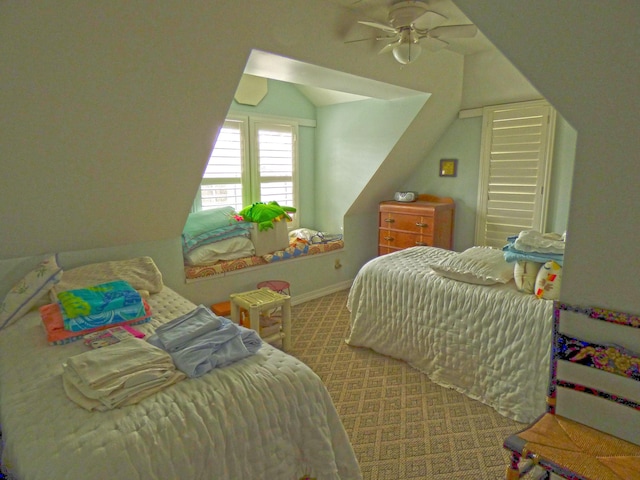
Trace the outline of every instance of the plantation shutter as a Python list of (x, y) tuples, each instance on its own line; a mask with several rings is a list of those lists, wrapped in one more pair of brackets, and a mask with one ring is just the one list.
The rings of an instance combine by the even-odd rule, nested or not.
[(263, 202), (276, 201), (279, 205), (295, 206), (294, 178), (295, 156), (295, 141), (296, 137), (295, 126), (291, 125), (285, 125), (256, 121), (252, 121), (253, 138), (257, 148), (253, 149), (256, 164), (252, 171), (252, 183), (253, 197), (258, 198)]
[(232, 206), (238, 211), (242, 209), (244, 201), (242, 184), (243, 176), (244, 143), (246, 136), (246, 123), (238, 120), (227, 120), (220, 131), (209, 161), (204, 172), (200, 190), (201, 209), (208, 209), (228, 205)]
[(500, 248), (504, 246), (508, 237), (530, 229), (545, 232), (549, 177), (551, 169), (551, 158), (555, 125), (555, 110), (546, 102), (536, 101), (483, 108), (483, 131), (475, 244)]

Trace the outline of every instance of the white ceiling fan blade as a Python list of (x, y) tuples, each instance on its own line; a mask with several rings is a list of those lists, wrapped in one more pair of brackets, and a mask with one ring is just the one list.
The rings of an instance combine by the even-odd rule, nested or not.
[(433, 38), (470, 38), (475, 36), (477, 32), (477, 27), (474, 25), (455, 25), (451, 26), (441, 26), (429, 31), (429, 36)]
[(424, 47), (431, 51), (437, 51), (447, 47), (449, 44), (448, 42), (435, 38), (429, 36), (421, 39), (420, 44)]
[(377, 53), (382, 54), (392, 51), (396, 46), (397, 46), (401, 44), (401, 40), (397, 40), (399, 41), (392, 42), (388, 44), (384, 47)]
[(396, 29), (391, 26), (376, 22), (360, 21), (358, 21), (358, 23), (375, 28), (377, 28), (389, 33), (396, 33)]
[(428, 11), (415, 19), (412, 23), (415, 28), (419, 30), (430, 30), (435, 28), (443, 24), (448, 18), (436, 12)]

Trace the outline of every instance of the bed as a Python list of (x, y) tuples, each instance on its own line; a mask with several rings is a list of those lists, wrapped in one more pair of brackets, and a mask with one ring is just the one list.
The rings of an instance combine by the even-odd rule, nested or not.
[[(0, 332), (0, 423), (3, 444), (1, 462), (3, 473), (18, 480), (135, 478), (154, 479), (297, 479), (309, 477), (320, 479), (360, 479), (361, 474), (350, 443), (327, 391), (321, 381), (306, 365), (266, 343), (253, 355), (195, 378), (186, 378), (151, 395), (132, 405), (101, 411), (88, 411), (70, 400), (63, 387), (61, 364), (71, 357), (90, 349), (80, 340), (56, 346), (49, 344), (38, 309), (33, 308), (21, 317), (11, 319)], [(156, 293), (151, 292), (147, 300), (153, 319), (135, 328), (148, 335), (164, 323), (197, 307), (165, 285)], [(66, 272), (58, 272), (48, 288), (57, 280), (90, 283), (104, 279), (104, 272), (92, 276), (92, 265)]]
[(521, 422), (529, 422), (544, 412), (552, 329), (553, 302), (519, 292), (513, 280), (505, 277), (505, 283), (479, 285), (449, 278), (435, 272), (431, 266), (456, 257), (456, 252), (430, 247), (413, 247), (376, 258), (365, 264), (356, 276), (348, 298), (348, 308), (351, 312), (349, 333), (346, 341), (350, 346), (367, 347), (383, 354), (406, 361), (438, 384), (455, 389), (490, 406), (503, 415)]

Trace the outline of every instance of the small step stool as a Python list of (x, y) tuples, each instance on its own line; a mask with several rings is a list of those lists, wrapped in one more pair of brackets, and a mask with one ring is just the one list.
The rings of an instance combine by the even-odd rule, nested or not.
[(263, 281), (257, 284), (256, 288), (260, 289), (261, 288), (268, 288), (276, 292), (287, 295), (291, 296), (290, 290), (290, 286), (289, 282), (282, 280), (266, 280), (268, 281)]
[(290, 296), (279, 293), (267, 288), (261, 288), (256, 290), (234, 294), (230, 294), (231, 312), (231, 320), (235, 323), (240, 324), (240, 310), (245, 308), (249, 313), (250, 328), (261, 334), (260, 318), (262, 312), (278, 308), (280, 308), (282, 313), (281, 320), (281, 328), (278, 328), (276, 332), (263, 337), (264, 341), (271, 343), (282, 340), (283, 350), (288, 351), (291, 346), (291, 326), (290, 303)]

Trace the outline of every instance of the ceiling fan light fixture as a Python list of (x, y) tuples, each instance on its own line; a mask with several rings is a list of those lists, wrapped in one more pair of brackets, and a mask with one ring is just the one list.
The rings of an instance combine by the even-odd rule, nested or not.
[(410, 41), (408, 42), (403, 42), (393, 48), (392, 52), (394, 57), (399, 63), (404, 64), (408, 64), (416, 60), (421, 53), (422, 49), (419, 43), (414, 43)]

